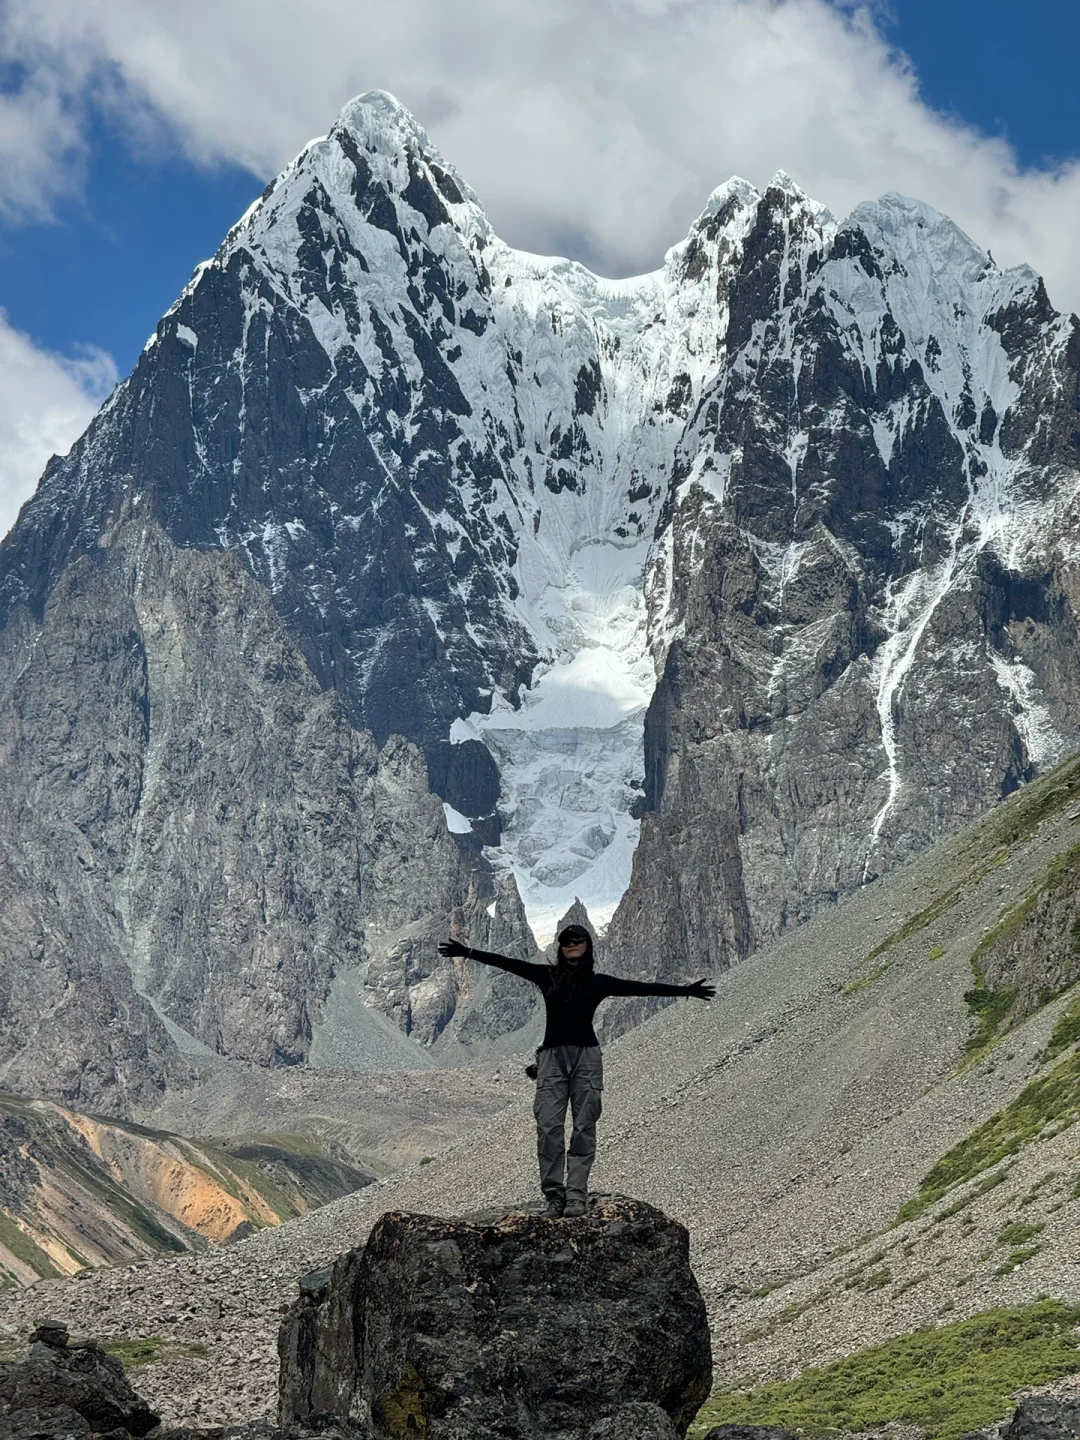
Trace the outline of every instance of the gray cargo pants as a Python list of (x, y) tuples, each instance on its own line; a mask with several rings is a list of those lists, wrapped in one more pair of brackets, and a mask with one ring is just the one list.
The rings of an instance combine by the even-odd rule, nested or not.
[[(547, 1198), (587, 1199), (588, 1177), (596, 1155), (596, 1124), (602, 1109), (603, 1070), (601, 1048), (597, 1046), (563, 1046), (540, 1050), (537, 1059), (538, 1071), (534, 1104), (541, 1189)], [(572, 1114), (572, 1132), (568, 1156), (565, 1141), (565, 1122), (568, 1105)]]

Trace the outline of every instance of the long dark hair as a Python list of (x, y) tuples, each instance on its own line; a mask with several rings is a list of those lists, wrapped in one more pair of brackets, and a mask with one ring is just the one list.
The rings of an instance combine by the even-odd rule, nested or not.
[[(565, 993), (572, 989), (579, 981), (593, 973), (595, 961), (592, 935), (582, 926), (572, 925), (565, 928), (558, 936), (558, 946), (555, 969), (555, 989), (561, 993)], [(586, 951), (576, 965), (570, 966), (562, 954), (563, 943), (573, 943), (585, 941)]]

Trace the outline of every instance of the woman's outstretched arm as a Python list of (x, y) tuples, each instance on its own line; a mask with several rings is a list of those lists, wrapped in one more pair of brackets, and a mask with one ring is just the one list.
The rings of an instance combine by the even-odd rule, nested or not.
[(715, 993), (715, 986), (703, 978), (689, 984), (680, 985), (661, 982), (640, 982), (604, 974), (598, 977), (603, 981), (607, 996), (637, 996), (644, 995), (697, 998), (708, 1001), (712, 999)]
[(538, 985), (542, 984), (543, 978), (550, 972), (551, 966), (531, 963), (517, 959), (475, 949), (454, 940), (449, 940), (438, 945), (439, 953), (446, 958), (463, 957), (513, 973)]

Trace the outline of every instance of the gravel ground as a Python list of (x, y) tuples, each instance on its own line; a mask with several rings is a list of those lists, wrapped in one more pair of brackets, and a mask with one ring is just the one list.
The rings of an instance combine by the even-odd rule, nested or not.
[[(604, 1120), (593, 1188), (634, 1193), (684, 1221), (692, 1231), (695, 1267), (709, 1306), (719, 1380), (786, 1375), (918, 1325), (961, 1318), (994, 1304), (1024, 1302), (1041, 1293), (1080, 1300), (1080, 1204), (1067, 1201), (1080, 1164), (1080, 1126), (1026, 1148), (1003, 1183), (970, 1206), (972, 1221), (923, 1219), (891, 1230), (893, 1217), (940, 1155), (1013, 1096), (1032, 1075), (1062, 1002), (1047, 1006), (974, 1067), (960, 1070), (969, 1021), (962, 994), (971, 986), (970, 949), (1050, 858), (1080, 836), (1078, 821), (1059, 815), (934, 922), (885, 954), (890, 968), (853, 993), (844, 989), (879, 970), (868, 953), (970, 865), (967, 840), (952, 841), (801, 928), (722, 978), (714, 1004), (679, 1002), (608, 1048)], [(302, 1273), (364, 1238), (378, 1214), (392, 1208), (453, 1214), (493, 1205), (512, 1207), (533, 1194), (532, 1091), (521, 1072), (503, 1070), (508, 1110), (435, 1156), (301, 1219), (216, 1253), (96, 1272), (0, 1297), (0, 1324), (15, 1332), (53, 1313), (81, 1333), (163, 1337), (206, 1345), (207, 1359), (165, 1358), (140, 1372), (138, 1386), (175, 1421), (228, 1422), (268, 1412), (275, 1398), (277, 1325)], [(997, 1242), (1001, 1226), (1017, 1217), (1046, 1227), (1037, 1237), (1044, 1247), (1006, 1276), (994, 1274), (1007, 1252)], [(869, 1288), (858, 1277), (889, 1274)]]
[(307, 1069), (303, 1067), (269, 1069), (215, 1057), (206, 1063), (202, 1081), (191, 1089), (172, 1091), (157, 1105), (135, 1117), (143, 1123), (184, 1135), (237, 1135), (251, 1133), (313, 1131), (343, 1147), (358, 1165), (379, 1176), (415, 1163), (475, 1129), (510, 1104), (518, 1088), (524, 1057), (502, 1057), (469, 1067), (376, 1074)]

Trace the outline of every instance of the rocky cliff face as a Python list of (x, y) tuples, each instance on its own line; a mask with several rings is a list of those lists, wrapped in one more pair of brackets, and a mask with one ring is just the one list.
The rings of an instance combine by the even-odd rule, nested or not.
[[(763, 195), (739, 180), (723, 185), (657, 274), (616, 283), (503, 245), (470, 192), (395, 101), (363, 96), (267, 190), (165, 316), (136, 367), (68, 457), (53, 462), (0, 552), (0, 881), (13, 901), (0, 924), (0, 976), (14, 1021), (0, 1033), (0, 1076), (81, 1103), (122, 1105), (183, 1073), (177, 1041), (269, 1063), (402, 1063), (402, 1034), (425, 1045), (524, 1043), (532, 1008), (517, 988), (436, 960), (432, 940), (451, 925), (481, 945), (530, 953), (577, 897), (608, 931), (609, 960), (639, 974), (719, 969), (978, 812), (1080, 742), (1077, 625), (1078, 333), (1027, 269), (1002, 272), (944, 217), (895, 195), (859, 208), (841, 225), (781, 175)], [(63, 1015), (75, 992), (89, 1019), (76, 1040)]]
[(3, 843), (13, 862), (4, 877), (14, 895), (0, 931), (6, 992), (0, 1068), (8, 1085), (92, 1108), (122, 1111), (189, 1075), (183, 1053), (204, 1048), (265, 1064), (294, 1064), (307, 1056), (330, 1001), (352, 1026), (332, 1056), (338, 1062), (395, 1067), (394, 1028), (361, 1003), (371, 997), (403, 1029), (429, 1040), (441, 1031), (470, 980), (461, 968), (444, 968), (430, 984), (435, 933), (453, 920), (512, 948), (532, 948), (516, 896), (495, 888), (446, 828), (441, 806), (428, 790), (422, 753), (398, 736), (378, 751), (368, 734), (352, 732), (335, 692), (321, 691), (262, 588), (231, 553), (176, 548), (155, 525), (131, 523), (117, 531), (97, 564), (83, 556), (63, 573), (12, 674), (3, 717)]
[(724, 362), (681, 441), (652, 579), (651, 599), (661, 672), (646, 724), (646, 818), (635, 878), (612, 937), (632, 951), (675, 934), (674, 955), (699, 954), (706, 969), (722, 965), (985, 809), (1079, 743), (1076, 716), (1062, 697), (1077, 695), (1078, 337), (1075, 320), (1056, 316), (1031, 272), (1001, 273), (944, 218), (899, 196), (861, 207), (839, 227), (786, 183), (769, 189), (748, 218), (740, 268), (731, 280)]

